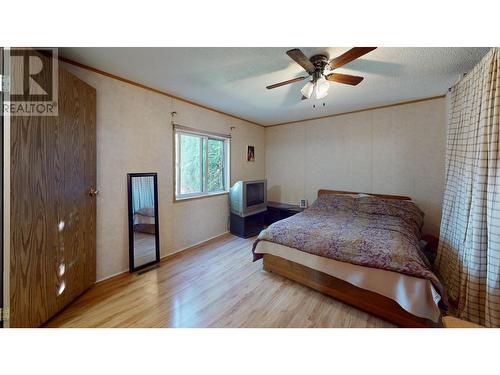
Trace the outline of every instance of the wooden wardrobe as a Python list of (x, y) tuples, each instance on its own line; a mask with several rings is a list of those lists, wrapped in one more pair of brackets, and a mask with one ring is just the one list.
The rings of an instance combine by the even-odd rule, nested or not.
[[(95, 195), (96, 181), (96, 90), (59, 66), (58, 79), (58, 116), (11, 116), (11, 166), (10, 179), (11, 193), (10, 216), (10, 327), (39, 327), (95, 283), (96, 273), (96, 199)], [(44, 60), (50, 57), (41, 56)]]

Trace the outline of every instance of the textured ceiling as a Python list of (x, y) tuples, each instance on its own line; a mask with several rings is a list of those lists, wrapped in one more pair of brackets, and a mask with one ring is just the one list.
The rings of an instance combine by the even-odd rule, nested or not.
[[(306, 80), (272, 90), (265, 89), (267, 85), (303, 75), (304, 71), (284, 53), (292, 47), (274, 48), (72, 48), (59, 49), (60, 55), (75, 61), (169, 93), (173, 95), (264, 125), (294, 121), (445, 94), (446, 90), (458, 79), (459, 75), (470, 70), (487, 52), (489, 48), (394, 48), (382, 47), (339, 69), (335, 72), (365, 76), (364, 80), (357, 87), (332, 83), (327, 97), (320, 100), (300, 100), (300, 90)], [(301, 48), (308, 57), (317, 53), (327, 54), (332, 59), (350, 48), (323, 47), (319, 48)]]

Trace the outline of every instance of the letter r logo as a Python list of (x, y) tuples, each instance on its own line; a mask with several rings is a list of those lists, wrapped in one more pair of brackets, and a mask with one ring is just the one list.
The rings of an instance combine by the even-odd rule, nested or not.
[(11, 101), (22, 102), (31, 101), (42, 102), (53, 101), (54, 85), (53, 52), (49, 49), (44, 49), (42, 53), (32, 49), (25, 49), (17, 48), (11, 50), (11, 86), (10, 95)]

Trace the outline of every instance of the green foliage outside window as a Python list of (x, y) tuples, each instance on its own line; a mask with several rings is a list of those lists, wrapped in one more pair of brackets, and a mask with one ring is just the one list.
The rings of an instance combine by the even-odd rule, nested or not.
[[(215, 192), (225, 190), (224, 182), (225, 178), (225, 161), (224, 140), (212, 139), (195, 135), (179, 134), (178, 143), (180, 158), (179, 164), (180, 182), (180, 194), (187, 194), (200, 193), (204, 191), (204, 183), (208, 192)], [(208, 153), (208, 166), (206, 158)]]
[(224, 142), (220, 140), (208, 139), (208, 171), (207, 188), (208, 192), (211, 192), (224, 190), (224, 172), (223, 168), (224, 158)]

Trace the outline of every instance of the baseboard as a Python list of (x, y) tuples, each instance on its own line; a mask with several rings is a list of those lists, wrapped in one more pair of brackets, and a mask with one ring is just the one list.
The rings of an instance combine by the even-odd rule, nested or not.
[(124, 273), (128, 273), (129, 271), (127, 268), (126, 270), (117, 272), (117, 273), (110, 275), (98, 280), (94, 283), (94, 285), (100, 283), (117, 277), (124, 274)]
[[(166, 261), (176, 256), (178, 256), (182, 253), (204, 245), (209, 244), (208, 243), (226, 235), (230, 233), (228, 230), (222, 233), (204, 240), (197, 243), (181, 249), (169, 254), (160, 257), (160, 262)], [(127, 269), (105, 277), (96, 281), (94, 285), (116, 278), (124, 274), (129, 273), (129, 269)]]
[(182, 253), (207, 244), (210, 242), (220, 238), (230, 233), (229, 231), (226, 231), (222, 233), (199, 242), (174, 252), (160, 257), (160, 262), (162, 262), (170, 259), (181, 254)]

